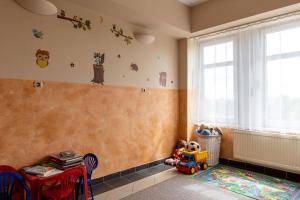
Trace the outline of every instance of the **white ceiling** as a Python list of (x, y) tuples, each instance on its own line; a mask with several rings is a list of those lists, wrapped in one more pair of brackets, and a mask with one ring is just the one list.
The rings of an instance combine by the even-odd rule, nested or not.
[(186, 5), (190, 6), (194, 6), (205, 2), (209, 0), (177, 0), (180, 2)]

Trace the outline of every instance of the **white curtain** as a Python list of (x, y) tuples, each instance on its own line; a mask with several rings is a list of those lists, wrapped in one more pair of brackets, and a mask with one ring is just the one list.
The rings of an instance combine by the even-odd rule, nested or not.
[(221, 36), (204, 40), (191, 39), (189, 43), (190, 54), (189, 61), (189, 80), (190, 88), (193, 94), (191, 100), (193, 103), (189, 109), (193, 114), (192, 118), (194, 123), (206, 123), (213, 124), (224, 127), (258, 130), (285, 131), (300, 132), (300, 21), (292, 21), (288, 23), (273, 25), (260, 25)]

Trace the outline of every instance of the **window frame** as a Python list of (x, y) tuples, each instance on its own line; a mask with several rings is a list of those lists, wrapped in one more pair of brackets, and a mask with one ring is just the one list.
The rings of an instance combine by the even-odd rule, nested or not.
[[(300, 126), (295, 126), (295, 125), (300, 123), (296, 120), (291, 121), (290, 119), (286, 120), (284, 120), (281, 116), (279, 120), (268, 119), (267, 112), (268, 87), (268, 62), (273, 61), (277, 61), (287, 59), (296, 58), (300, 58), (300, 50), (296, 51), (289, 52), (279, 53), (272, 55), (268, 55), (267, 52), (268, 48), (267, 43), (267, 38), (268, 34), (270, 34), (287, 30), (291, 29), (300, 28), (300, 22), (297, 21), (286, 24), (282, 24), (271, 28), (266, 28), (266, 30), (264, 35), (265, 47), (264, 45), (265, 51), (265, 56), (264, 54), (265, 62), (264, 67), (265, 71), (264, 100), (263, 104), (265, 104), (264, 108), (265, 108), (263, 117), (264, 121), (263, 125), (263, 129), (269, 131), (282, 131), (282, 125), (287, 124), (292, 125), (293, 128), (289, 131), (294, 131), (294, 128), (298, 133), (300, 129)], [(282, 111), (280, 109), (280, 115), (282, 115)], [(275, 125), (273, 124), (277, 124), (277, 126)], [(283, 129), (286, 130), (287, 128)]]
[[(205, 99), (205, 80), (204, 73), (205, 69), (223, 67), (227, 67), (232, 66), (233, 68), (233, 92), (233, 107), (235, 107), (236, 98), (235, 90), (236, 86), (236, 70), (237, 62), (236, 57), (237, 59), (236, 52), (237, 52), (236, 47), (236, 40), (234, 36), (232, 35), (226, 36), (228, 37), (214, 39), (203, 42), (200, 47), (200, 53), (199, 51), (200, 57), (200, 63), (199, 63), (201, 67), (200, 74), (201, 78), (200, 79), (200, 86), (199, 90), (203, 91), (204, 92), (200, 92), (200, 99)], [(219, 44), (228, 43), (228, 42), (232, 42), (232, 61), (225, 61), (206, 64), (204, 64), (204, 49), (207, 47), (211, 46), (215, 46)], [(235, 108), (233, 110), (233, 117), (218, 117), (216, 116), (217, 121), (215, 121), (216, 124), (224, 126), (229, 126), (234, 125), (237, 117)], [(205, 117), (200, 120), (206, 123), (209, 123), (209, 117)], [(201, 109), (197, 112), (201, 112), (202, 109)], [(203, 104), (199, 107), (202, 108)]]

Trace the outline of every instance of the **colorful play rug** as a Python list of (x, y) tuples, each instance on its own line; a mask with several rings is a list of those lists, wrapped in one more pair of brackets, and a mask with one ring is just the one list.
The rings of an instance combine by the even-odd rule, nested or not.
[(300, 184), (299, 184), (282, 179), (272, 177), (261, 174), (238, 169), (222, 165), (219, 165), (203, 172), (201, 172), (196, 174), (192, 177), (203, 182), (240, 194), (254, 199), (261, 200), (300, 200)]

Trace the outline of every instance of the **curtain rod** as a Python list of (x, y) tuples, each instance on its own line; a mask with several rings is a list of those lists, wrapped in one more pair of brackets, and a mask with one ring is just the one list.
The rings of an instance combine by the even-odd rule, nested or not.
[(210, 37), (233, 31), (234, 31), (247, 28), (253, 26), (257, 25), (274, 21), (278, 21), (284, 19), (294, 16), (300, 15), (300, 10), (296, 10), (298, 11), (295, 11), (279, 15), (272, 17), (267, 18), (251, 22), (240, 25), (235, 26), (227, 28), (221, 30), (215, 31), (192, 37), (192, 38), (199, 39)]

